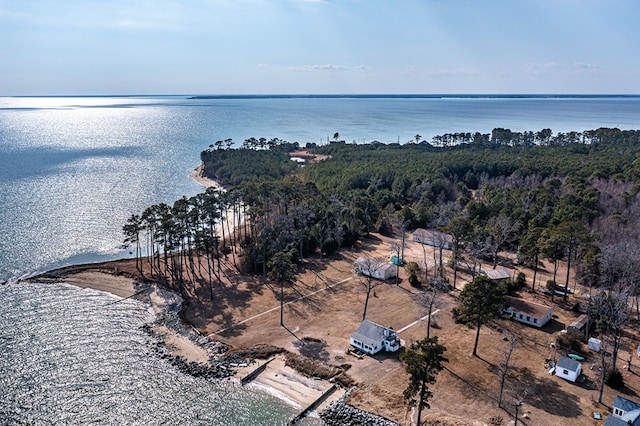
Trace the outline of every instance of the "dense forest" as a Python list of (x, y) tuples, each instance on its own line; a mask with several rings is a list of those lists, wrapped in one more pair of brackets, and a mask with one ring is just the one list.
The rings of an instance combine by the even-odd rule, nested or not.
[(373, 230), (400, 239), (405, 231), (420, 228), (438, 229), (453, 236), (452, 260), (439, 268), (464, 269), (475, 275), (481, 263), (495, 267), (509, 260), (500, 256), (505, 250), (517, 254), (517, 263), (533, 269), (532, 286), (536, 281), (536, 273), (542, 259), (554, 265), (554, 283), (569, 285), (569, 276), (556, 276), (558, 262), (565, 261), (581, 284), (609, 289), (627, 289), (634, 294), (637, 310), (640, 258), (640, 132), (603, 128), (595, 130), (554, 134), (549, 128), (536, 132), (512, 132), (507, 129), (494, 129), (491, 134), (467, 133), (441, 135), (426, 143), (418, 134), (411, 143), (400, 145), (375, 142), (364, 144), (331, 143), (325, 146), (305, 145), (308, 152), (329, 157), (324, 160), (300, 166), (288, 155), (300, 145), (276, 139), (248, 138), (239, 149), (231, 149), (232, 140), (217, 141), (200, 155), (205, 173), (231, 187), (225, 192), (210, 189), (191, 198), (182, 198), (172, 205), (153, 205), (140, 214), (131, 216), (124, 228), (126, 244), (134, 247), (141, 263), (143, 252), (154, 274), (176, 287), (207, 279), (211, 287), (222, 276), (221, 258), (234, 251), (231, 260), (239, 271), (267, 276), (275, 271), (289, 270), (310, 254), (329, 255), (351, 245)]

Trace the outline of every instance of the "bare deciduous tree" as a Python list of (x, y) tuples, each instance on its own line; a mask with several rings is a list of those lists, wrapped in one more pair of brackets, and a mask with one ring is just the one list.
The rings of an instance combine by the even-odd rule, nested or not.
[(383, 282), (374, 278), (386, 264), (370, 258), (359, 258), (356, 262), (354, 269), (354, 272), (358, 274), (361, 283), (365, 288), (366, 295), (362, 318), (363, 322), (366, 318), (368, 303), (372, 290)]
[(498, 406), (501, 407), (502, 406), (505, 383), (509, 370), (509, 364), (511, 356), (516, 346), (517, 342), (517, 338), (516, 334), (508, 331), (504, 338), (507, 343), (501, 350), (501, 357), (500, 362), (497, 367), (497, 370), (500, 377), (500, 388), (499, 393)]

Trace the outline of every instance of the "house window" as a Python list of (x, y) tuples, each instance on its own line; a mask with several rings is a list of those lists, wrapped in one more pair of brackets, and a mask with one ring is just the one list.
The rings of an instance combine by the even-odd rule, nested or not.
[(529, 323), (531, 320), (531, 319), (528, 315), (526, 318)]
[(563, 368), (563, 373), (564, 375), (568, 375), (569, 374), (568, 370), (564, 369)]
[(624, 415), (624, 412), (621, 410), (617, 408), (614, 408), (614, 414), (621, 417)]

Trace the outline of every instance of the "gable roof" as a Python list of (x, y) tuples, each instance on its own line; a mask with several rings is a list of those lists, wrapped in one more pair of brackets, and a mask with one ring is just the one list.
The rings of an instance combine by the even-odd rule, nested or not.
[(358, 257), (354, 263), (363, 273), (369, 273), (373, 274), (377, 272), (381, 272), (383, 273), (387, 270), (391, 268), (395, 268), (396, 266), (390, 263), (378, 261), (374, 259), (370, 258), (362, 257)]
[(504, 296), (503, 299), (508, 306), (513, 310), (519, 313), (525, 314), (538, 319), (543, 318), (551, 308), (551, 307), (537, 303), (523, 300), (515, 297), (509, 296)]
[(569, 328), (573, 328), (580, 329), (586, 325), (588, 320), (588, 316), (586, 314), (582, 314), (575, 320), (570, 324)]
[(364, 320), (359, 327), (351, 336), (355, 340), (357, 340), (362, 343), (366, 345), (374, 347), (378, 345), (384, 338), (384, 333), (385, 327), (367, 320)]
[(486, 276), (487, 277), (492, 280), (499, 280), (512, 278), (510, 273), (507, 269), (501, 268), (499, 269), (492, 269), (488, 270), (484, 269), (481, 270), (481, 274)]
[[(612, 406), (613, 408), (617, 408), (625, 412), (625, 415), (621, 417), (609, 416), (611, 418), (615, 418), (621, 422), (620, 424), (629, 425), (640, 425), (640, 404), (620, 396), (617, 396)], [(609, 424), (609, 418), (606, 423), (604, 424)], [(613, 422), (612, 425), (616, 425)]]
[(436, 241), (443, 242), (447, 244), (453, 244), (453, 238), (451, 234), (444, 233), (437, 230), (430, 229), (418, 228), (413, 232), (413, 236), (416, 236), (420, 238), (426, 238), (432, 241)]
[(580, 367), (580, 363), (577, 361), (567, 357), (562, 356), (558, 359), (557, 366), (559, 368), (561, 368), (572, 371), (577, 372)]

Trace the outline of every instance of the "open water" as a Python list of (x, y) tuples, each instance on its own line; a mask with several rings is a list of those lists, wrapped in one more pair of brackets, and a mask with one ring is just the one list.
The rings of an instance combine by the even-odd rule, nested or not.
[[(554, 133), (609, 127), (640, 130), (640, 96), (555, 96), (333, 97), (227, 97), (190, 99), (186, 96), (140, 96), (136, 97), (58, 97), (0, 98), (0, 281), (11, 280), (44, 270), (69, 264), (123, 257), (121, 228), (128, 217), (155, 203), (169, 202), (202, 189), (187, 176), (199, 163), (199, 153), (217, 140), (232, 138), (238, 145), (248, 137), (278, 138), (290, 141), (325, 143), (337, 132), (348, 142), (408, 142), (418, 133), (428, 142), (435, 135), (451, 132), (489, 132), (497, 126), (517, 131), (552, 129)], [(0, 424), (231, 424), (264, 425), (286, 424), (296, 410), (263, 393), (231, 388), (227, 382), (212, 383), (182, 374), (152, 351), (156, 342), (139, 327), (153, 320), (144, 305), (135, 301), (111, 304), (115, 296), (65, 285), (9, 284), (0, 287)]]

